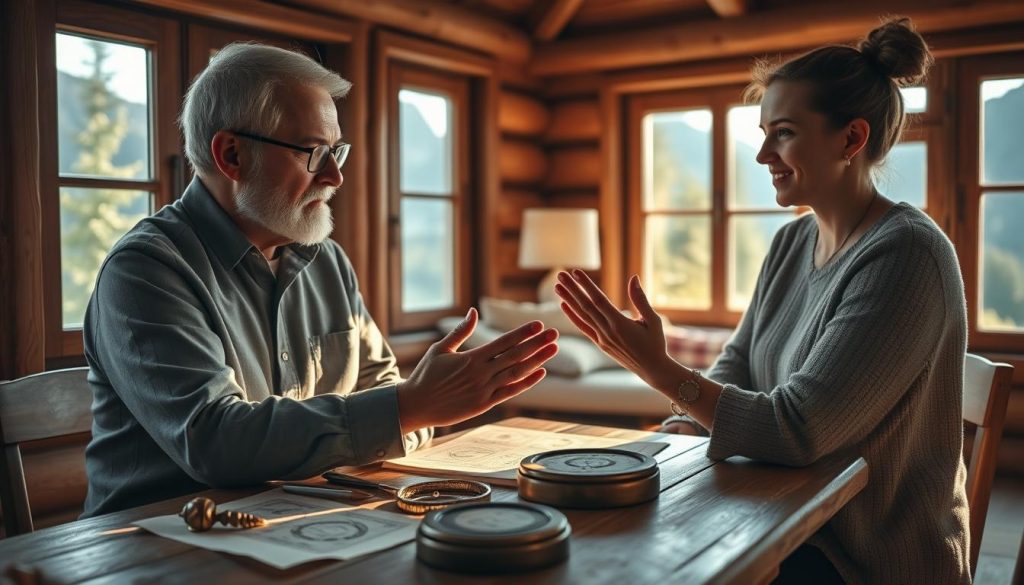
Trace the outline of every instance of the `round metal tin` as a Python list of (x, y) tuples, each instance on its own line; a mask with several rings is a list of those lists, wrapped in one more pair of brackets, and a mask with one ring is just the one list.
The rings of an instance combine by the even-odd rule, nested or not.
[(571, 528), (565, 516), (560, 512), (546, 506), (521, 502), (491, 502), (463, 504), (428, 513), (420, 524), (417, 534), (417, 558), (426, 564), (441, 569), (465, 573), (494, 574), (535, 570), (561, 562), (568, 557)]
[(634, 505), (657, 498), (660, 491), (660, 474), (657, 463), (652, 457), (634, 452), (615, 449), (567, 449), (539, 453), (523, 459), (520, 464), (517, 477), (519, 495), (524, 499), (562, 507), (577, 508), (607, 508)]

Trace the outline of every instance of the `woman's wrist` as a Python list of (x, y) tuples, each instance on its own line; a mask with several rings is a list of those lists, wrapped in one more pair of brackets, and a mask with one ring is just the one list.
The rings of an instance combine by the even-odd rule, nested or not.
[(666, 354), (650, 374), (650, 379), (646, 381), (653, 388), (661, 393), (671, 400), (677, 399), (677, 391), (680, 384), (693, 376), (692, 371), (688, 368), (677, 362), (672, 358)]

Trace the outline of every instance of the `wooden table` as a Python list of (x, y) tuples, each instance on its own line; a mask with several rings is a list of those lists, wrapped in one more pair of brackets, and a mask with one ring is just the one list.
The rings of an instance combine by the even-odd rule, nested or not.
[[(659, 499), (643, 505), (607, 510), (563, 510), (572, 525), (571, 554), (567, 563), (533, 573), (482, 578), (434, 570), (416, 561), (415, 542), (347, 562), (320, 561), (285, 570), (274, 569), (251, 559), (209, 551), (156, 536), (129, 525), (133, 520), (177, 512), (192, 495), (116, 513), (71, 523), (0, 541), (0, 565), (9, 569), (8, 575), (41, 578), (39, 582), (74, 583), (178, 582), (187, 584), (272, 582), (289, 583), (410, 583), (529, 582), (533, 585), (552, 583), (752, 583), (770, 580), (782, 560), (809, 537), (867, 484), (867, 466), (860, 458), (802, 468), (789, 468), (758, 463), (736, 457), (721, 463), (706, 458), (704, 442), (695, 444), (691, 438), (672, 436), (666, 452), (675, 455), (660, 464), (662, 489)], [(611, 428), (517, 418), (498, 423), (534, 429), (604, 436), (615, 434)], [(221, 503), (265, 490), (261, 487), (245, 490), (214, 490), (204, 493)], [(359, 468), (359, 474), (370, 479), (400, 481), (410, 477), (375, 467)], [(494, 500), (517, 500), (515, 489), (495, 487)], [(392, 502), (380, 508), (397, 510)]]

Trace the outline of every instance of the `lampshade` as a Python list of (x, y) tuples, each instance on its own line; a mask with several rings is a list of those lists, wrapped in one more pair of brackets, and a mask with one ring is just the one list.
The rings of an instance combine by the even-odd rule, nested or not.
[(524, 210), (518, 263), (521, 268), (549, 268), (564, 267), (569, 268), (596, 269), (600, 267), (600, 252), (598, 232), (598, 214), (596, 209), (559, 209), (537, 208)]

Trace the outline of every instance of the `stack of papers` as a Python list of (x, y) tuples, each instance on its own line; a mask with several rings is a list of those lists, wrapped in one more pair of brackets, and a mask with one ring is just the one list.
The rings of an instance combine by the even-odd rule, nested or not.
[(442, 444), (423, 449), (406, 456), (384, 462), (383, 468), (419, 474), (478, 479), (500, 485), (515, 486), (517, 469), (521, 460), (528, 456), (551, 450), (587, 448), (616, 448), (645, 454), (654, 457), (666, 447), (667, 443), (649, 441), (663, 434), (640, 431), (621, 431), (614, 437), (571, 434), (527, 429), (498, 425), (483, 425)]

